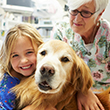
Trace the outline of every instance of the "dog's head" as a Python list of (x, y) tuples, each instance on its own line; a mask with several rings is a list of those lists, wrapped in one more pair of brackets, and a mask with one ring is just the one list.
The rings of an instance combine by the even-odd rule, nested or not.
[(51, 40), (47, 42), (40, 46), (38, 51), (37, 58), (37, 69), (35, 73), (35, 81), (38, 86), (39, 91), (43, 92), (44, 93), (56, 93), (60, 91), (65, 85), (66, 83), (70, 83), (73, 85), (73, 89), (75, 90), (79, 90), (86, 91), (91, 87), (93, 82), (91, 77), (89, 68), (88, 67), (81, 58), (78, 57), (70, 46), (66, 43), (62, 41), (56, 40)]

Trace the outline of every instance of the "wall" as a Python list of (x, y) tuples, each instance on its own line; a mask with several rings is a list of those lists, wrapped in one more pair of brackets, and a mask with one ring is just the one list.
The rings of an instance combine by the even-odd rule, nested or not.
[(106, 19), (110, 22), (110, 1), (105, 11), (102, 16), (102, 17)]

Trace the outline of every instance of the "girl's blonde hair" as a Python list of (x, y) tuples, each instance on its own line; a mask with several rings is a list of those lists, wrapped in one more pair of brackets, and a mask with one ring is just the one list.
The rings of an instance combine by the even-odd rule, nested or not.
[(40, 35), (36, 29), (30, 24), (19, 24), (10, 29), (9, 30), (7, 33), (7, 34), (3, 42), (0, 52), (0, 71), (2, 75), (6, 72), (8, 72), (9, 75), (10, 73), (11, 67), (10, 60), (10, 56), (12, 49), (16, 42), (17, 38), (22, 37), (22, 36), (27, 37), (31, 40), (32, 44), (33, 47), (36, 53), (37, 53), (36, 50), (36, 46), (39, 47), (43, 42), (43, 41)]

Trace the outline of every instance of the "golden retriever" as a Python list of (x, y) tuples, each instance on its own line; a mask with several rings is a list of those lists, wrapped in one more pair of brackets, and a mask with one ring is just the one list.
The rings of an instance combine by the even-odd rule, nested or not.
[[(77, 110), (77, 104), (76, 97), (77, 91), (82, 91), (84, 94), (87, 93), (89, 88), (93, 85), (93, 81), (88, 67), (84, 62), (82, 59), (77, 56), (72, 48), (66, 43), (62, 41), (56, 40), (51, 40), (41, 45), (39, 48), (37, 56), (37, 65), (35, 73), (35, 75), (33, 75), (28, 78), (22, 80), (19, 85), (15, 86), (13, 89), (17, 96), (17, 101), (19, 98), (19, 103), (18, 110), (26, 106), (31, 105), (32, 105), (33, 109), (39, 108), (39, 110), (45, 110), (49, 105), (53, 106), (58, 110)], [(110, 90), (109, 88), (108, 90), (103, 93), (97, 95), (105, 108), (105, 110), (110, 110), (109, 94)]]

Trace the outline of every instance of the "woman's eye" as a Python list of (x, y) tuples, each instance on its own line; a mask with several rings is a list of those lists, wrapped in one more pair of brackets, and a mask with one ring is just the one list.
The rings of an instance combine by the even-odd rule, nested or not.
[(86, 14), (90, 14), (90, 12), (88, 11), (82, 11), (82, 13)]
[(77, 10), (72, 10), (73, 13), (77, 13), (79, 11)]

